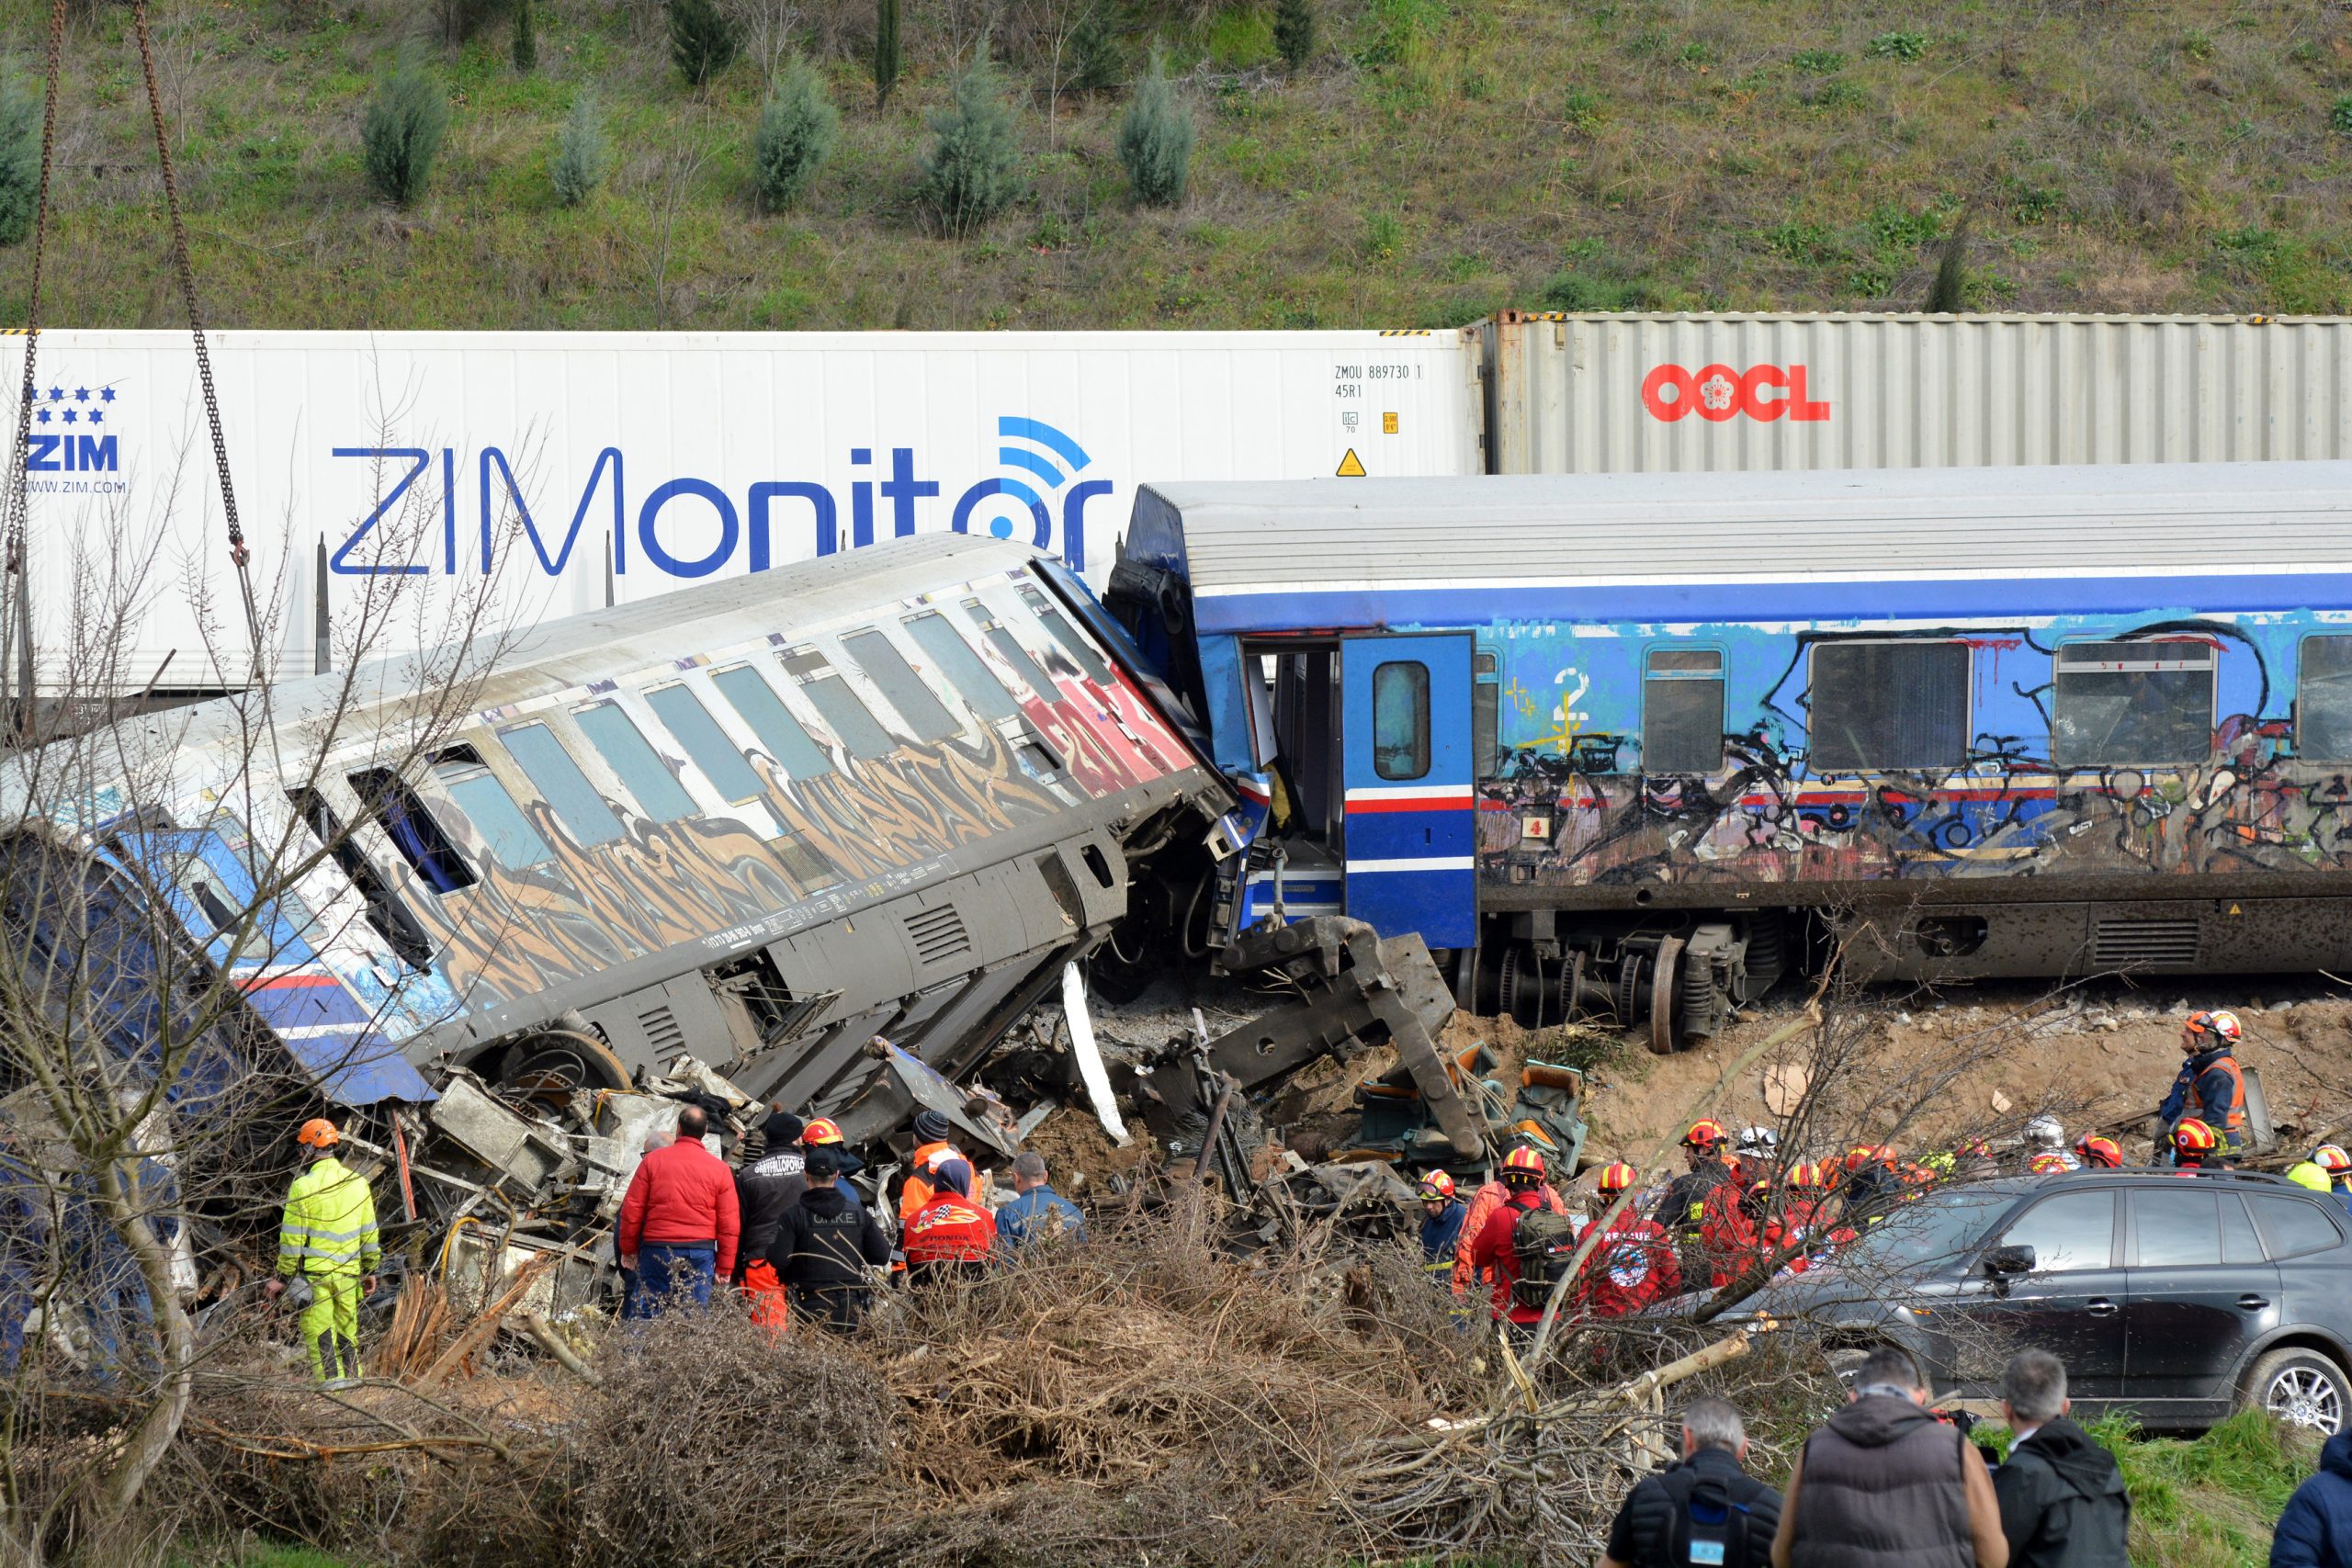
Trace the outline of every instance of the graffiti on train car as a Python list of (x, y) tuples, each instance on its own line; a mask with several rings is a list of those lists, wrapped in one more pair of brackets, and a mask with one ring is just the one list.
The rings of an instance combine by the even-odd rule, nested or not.
[[(1500, 758), (1480, 789), (1478, 855), (1488, 879), (1525, 885), (1749, 882), (2352, 869), (2352, 763), (2337, 760), (2352, 737), (2352, 640), (2337, 619), (2248, 618), (1871, 634), (1800, 633), (1752, 626), (1622, 628), (1618, 638), (1555, 638), (1534, 627), (1480, 634), (1499, 650)], [(1897, 743), (1925, 744), (1919, 731), (1943, 725), (1951, 753), (1928, 765), (1838, 766), (1808, 656), (1826, 645), (1905, 645), (1952, 648), (1946, 662), (1965, 673), (1939, 715), (1932, 691), (1869, 710)], [(1724, 696), (1720, 767), (1689, 773), (1643, 771), (1644, 721), (1660, 697), (1661, 671), (1644, 660), (1663, 646), (1713, 651)], [(2104, 761), (2083, 755), (2132, 739), (2174, 754), (2154, 761)], [(2081, 697), (2060, 687), (2079, 671)]]

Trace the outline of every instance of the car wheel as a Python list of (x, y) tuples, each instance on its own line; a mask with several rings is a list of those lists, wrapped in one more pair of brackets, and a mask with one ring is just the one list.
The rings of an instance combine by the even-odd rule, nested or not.
[(2352, 1382), (2335, 1362), (2316, 1351), (2289, 1348), (2274, 1351), (2259, 1359), (2249, 1372), (2239, 1408), (2261, 1408), (2282, 1423), (2332, 1436), (2346, 1430), (2347, 1412), (2352, 1412)]

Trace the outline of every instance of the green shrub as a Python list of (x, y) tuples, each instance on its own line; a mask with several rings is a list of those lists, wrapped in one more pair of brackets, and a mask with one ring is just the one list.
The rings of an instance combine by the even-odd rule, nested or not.
[(13, 78), (0, 83), (0, 245), (17, 245), (31, 232), (39, 204), (40, 102)]
[(1361, 252), (1366, 261), (1385, 262), (1394, 260), (1403, 248), (1404, 235), (1402, 222), (1391, 213), (1380, 212), (1367, 215)]
[(1139, 205), (1173, 206), (1182, 201), (1196, 134), (1192, 116), (1178, 101), (1166, 77), (1163, 59), (1155, 51), (1144, 75), (1138, 80), (1124, 117), (1117, 139), (1117, 154), (1127, 174), (1132, 197)]
[(688, 83), (699, 88), (732, 63), (740, 51), (740, 39), (733, 23), (713, 0), (667, 0), (668, 38), (672, 58)]
[(1791, 64), (1799, 73), (1812, 75), (1829, 75), (1844, 69), (1848, 62), (1848, 57), (1842, 52), (1826, 50), (1809, 50), (1802, 51), (1792, 57)]
[(537, 62), (537, 51), (533, 0), (517, 0), (511, 50), (512, 62), (518, 73), (528, 74), (535, 71)]
[(1563, 101), (1563, 121), (1565, 129), (1576, 133), (1589, 135), (1598, 130), (1603, 118), (1602, 101), (1597, 94), (1587, 88), (1570, 88), (1565, 95)]
[(1804, 96), (1804, 101), (1813, 107), (1826, 112), (1839, 112), (1864, 107), (1870, 101), (1869, 95), (1860, 85), (1844, 77), (1832, 77)]
[(1683, 65), (1695, 68), (1712, 64), (1713, 58), (1712, 51), (1706, 43), (1694, 41), (1684, 45), (1678, 53), (1678, 60)]
[(1866, 222), (1872, 240), (1880, 246), (1893, 250), (1911, 250), (1943, 234), (1942, 216), (1933, 210), (1915, 211), (1898, 204), (1887, 203), (1874, 208)]
[(2329, 118), (2332, 127), (2340, 133), (2352, 134), (2352, 93), (2337, 96), (2331, 107)]
[(1069, 88), (1081, 92), (1100, 91), (1114, 86), (1125, 77), (1125, 63), (1107, 4), (1097, 3), (1084, 14), (1071, 37)]
[(363, 160), (368, 180), (378, 192), (399, 206), (407, 207), (424, 188), (451, 116), (447, 97), (413, 47), (401, 49), (379, 81), (362, 121)]
[(876, 0), (876, 21), (873, 64), (877, 112), (887, 107), (888, 101), (901, 73), (900, 0)]
[(1817, 263), (1832, 260), (1840, 253), (1832, 232), (1823, 224), (1788, 220), (1765, 231), (1763, 236), (1767, 249), (1789, 260)]
[(1360, 59), (1364, 64), (1395, 66), (1409, 72), (1420, 67), (1444, 19), (1443, 0), (1373, 0), (1368, 13), (1373, 34)]
[(1274, 15), (1273, 34), (1275, 48), (1293, 75), (1303, 70), (1315, 52), (1317, 41), (1317, 24), (1310, 0), (1278, 0)]
[(1004, 87), (983, 46), (952, 85), (952, 106), (929, 117), (934, 142), (925, 161), (922, 196), (950, 233), (965, 235), (1009, 206), (1017, 194), (1020, 158), (1012, 114), (1004, 100)]
[(1576, 313), (1640, 310), (1654, 307), (1657, 296), (1643, 280), (1603, 276), (1569, 270), (1557, 273), (1544, 288), (1540, 300), (1545, 309)]
[(780, 210), (797, 200), (833, 148), (840, 128), (840, 117), (813, 65), (796, 52), (769, 88), (754, 134), (752, 152), (753, 177), (759, 202), (769, 210)]
[(1915, 62), (1924, 58), (1928, 47), (1928, 36), (1922, 32), (1894, 30), (1875, 36), (1867, 46), (1867, 53), (1873, 58)]
[(2055, 187), (2021, 186), (2014, 189), (2010, 208), (2013, 218), (2021, 224), (2032, 225), (2064, 213), (2066, 204), (2064, 191)]
[(557, 151), (550, 168), (550, 178), (558, 201), (567, 207), (576, 207), (585, 201), (601, 184), (608, 164), (608, 148), (603, 127), (603, 113), (594, 93), (585, 89), (578, 95), (559, 135)]

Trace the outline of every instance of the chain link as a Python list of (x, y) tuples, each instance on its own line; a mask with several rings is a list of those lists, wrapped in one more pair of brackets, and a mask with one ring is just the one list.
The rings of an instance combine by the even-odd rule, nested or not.
[(46, 48), (43, 127), (31, 272), (27, 313), (25, 355), (13, 454), (5, 508), (5, 557), (0, 561), (6, 581), (0, 590), (0, 693), (8, 687), (6, 661), (13, 648), (20, 660), (17, 728), (28, 737), (34, 725), (26, 533), (28, 507), (28, 451), (33, 401), (35, 398), (46, 236), (67, 0), (51, 0)]

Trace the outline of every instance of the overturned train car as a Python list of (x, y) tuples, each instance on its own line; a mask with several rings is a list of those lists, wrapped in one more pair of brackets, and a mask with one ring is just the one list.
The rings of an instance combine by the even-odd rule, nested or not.
[(1534, 1022), (1580, 1010), (1644, 1028), (1659, 1051), (1703, 1034), (1799, 959), (1808, 936), (1839, 940), (1859, 972), (1890, 978), (2337, 968), (2352, 954), (2352, 463), (2290, 463), (1765, 474), (1671, 474), (1163, 485), (1142, 490), (1106, 602), (1195, 701), (1253, 818), (1251, 852), (1210, 880), (1216, 929), (1337, 910), (1447, 951), (1460, 1001)]
[[(116, 921), (153, 919), (154, 937), (107, 944), (128, 962), (178, 950), (232, 982), (245, 1049), (281, 1047), (343, 1103), (429, 1100), (454, 1067), (535, 1093), (616, 1088), (691, 1054), (751, 1094), (834, 1116), (854, 1141), (896, 1124), (918, 1096), (965, 1071), (1125, 913), (1129, 881), (1159, 859), (1207, 863), (1229, 849), (1231, 797), (1144, 682), (1099, 605), (1050, 558), (1000, 541), (949, 536), (905, 540), (538, 626), (506, 646), (400, 660), (139, 718), (18, 758), (5, 782), (17, 843), (78, 865)], [(47, 929), (22, 877), (11, 882), (15, 927)], [(898, 1044), (890, 1072), (867, 1045), (879, 1033)]]

